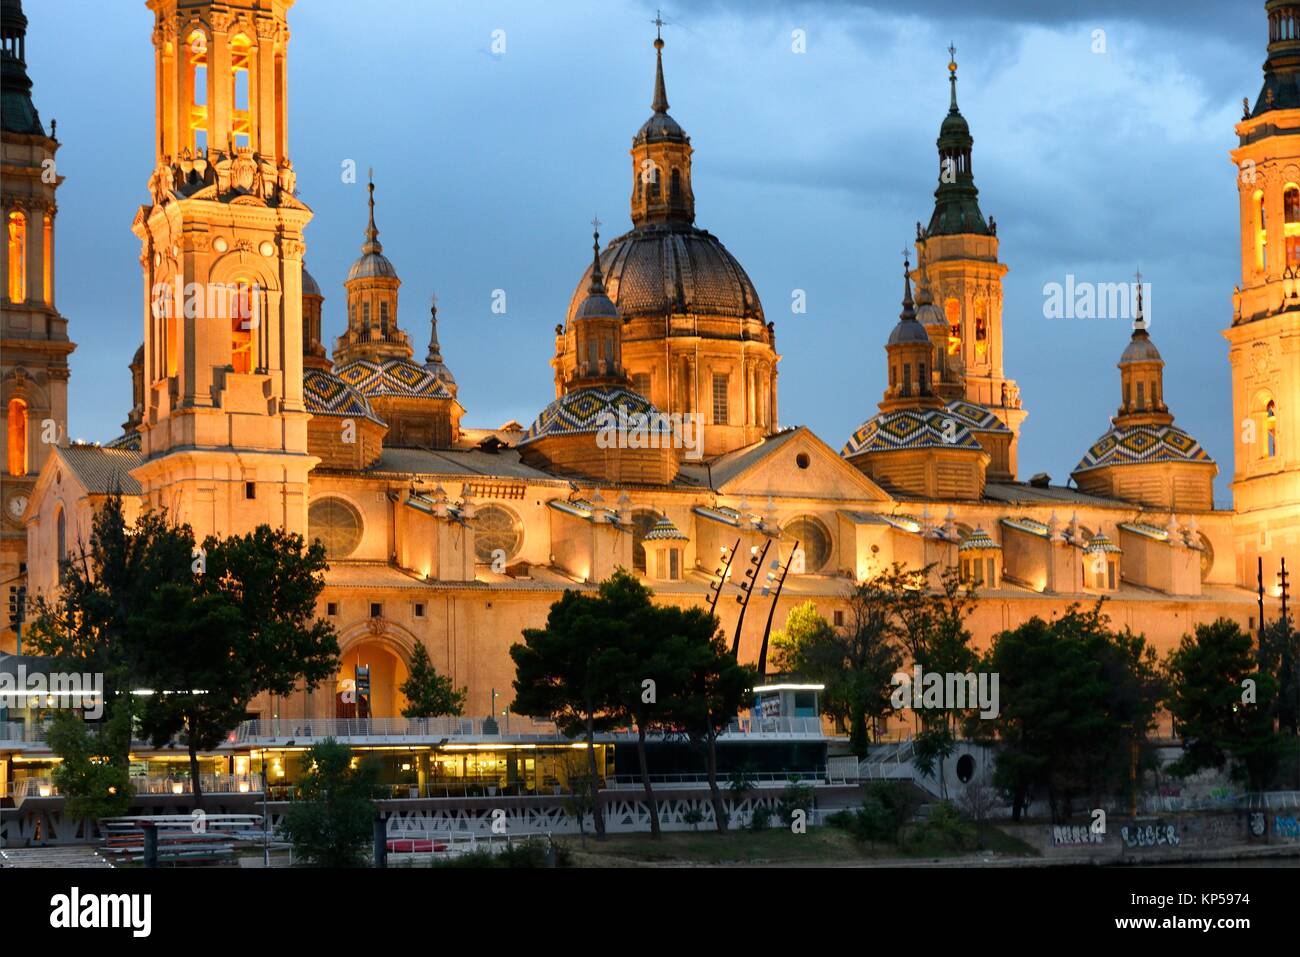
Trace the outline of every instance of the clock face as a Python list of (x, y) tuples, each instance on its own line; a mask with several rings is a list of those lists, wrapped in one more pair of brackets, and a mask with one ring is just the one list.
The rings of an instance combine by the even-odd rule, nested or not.
[(8, 501), (7, 506), (9, 514), (15, 520), (21, 518), (28, 504), (28, 499), (26, 495), (18, 494), (11, 497)]

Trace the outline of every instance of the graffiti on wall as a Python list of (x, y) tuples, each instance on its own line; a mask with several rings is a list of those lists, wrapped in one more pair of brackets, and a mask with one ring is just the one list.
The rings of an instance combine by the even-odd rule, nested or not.
[(1053, 844), (1057, 846), (1099, 845), (1104, 844), (1105, 833), (1098, 831), (1094, 831), (1089, 825), (1057, 825), (1052, 828)]
[(1274, 833), (1277, 837), (1288, 840), (1300, 840), (1300, 822), (1295, 815), (1286, 816), (1282, 815), (1274, 815)]
[(1175, 825), (1159, 821), (1141, 824), (1136, 823), (1123, 826), (1120, 832), (1124, 844), (1131, 848), (1141, 848), (1163, 846), (1178, 846), (1181, 842)]

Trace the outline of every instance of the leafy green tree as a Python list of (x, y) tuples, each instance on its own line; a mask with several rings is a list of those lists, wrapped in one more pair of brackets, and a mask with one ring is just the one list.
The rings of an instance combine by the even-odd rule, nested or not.
[[(509, 651), (516, 667), (513, 709), (514, 713), (552, 720), (567, 737), (584, 737), (588, 761), (587, 774), (597, 840), (604, 840), (605, 826), (599, 797), (600, 775), (596, 760), (595, 734), (618, 724), (618, 710), (610, 705), (615, 698), (624, 659), (616, 644), (625, 624), (610, 620), (607, 603), (598, 596), (568, 590), (551, 606), (545, 628), (530, 628), (523, 631), (524, 642), (514, 644)], [(606, 581), (601, 588), (619, 587)]]
[(295, 799), (285, 812), (281, 829), (300, 857), (310, 865), (331, 868), (364, 866), (365, 850), (372, 837), (375, 808), (374, 799), (378, 792), (378, 767), (368, 758), (353, 766), (351, 748), (332, 739), (326, 739), (313, 746), (306, 754), (306, 770), (295, 788)]
[(440, 675), (433, 666), (426, 649), (422, 643), (416, 645), (407, 681), (400, 685), (399, 690), (408, 699), (408, 706), (401, 711), (404, 717), (415, 718), (462, 715), (467, 692), (467, 688), (456, 689), (450, 676)]
[(96, 734), (72, 711), (59, 711), (54, 714), (46, 733), (46, 744), (64, 760), (54, 767), (51, 778), (65, 802), (64, 811), (69, 817), (89, 821), (125, 814), (130, 806), (132, 794), (128, 765), (125, 759), (130, 743), (131, 714), (127, 708), (118, 708), (112, 718), (101, 724)]
[(1183, 755), (1168, 768), (1174, 775), (1185, 776), (1207, 768), (1229, 768), (1231, 776), (1257, 791), (1267, 789), (1280, 764), (1282, 740), (1273, 727), (1273, 716), (1278, 688), (1275, 676), (1259, 666), (1251, 638), (1234, 621), (1220, 619), (1213, 623), (1196, 626), (1194, 634), (1184, 636), (1178, 648), (1171, 652), (1166, 663), (1170, 685), (1167, 706), (1183, 743)]
[[(261, 693), (286, 696), (301, 687), (313, 688), (337, 671), (339, 649), (333, 625), (315, 616), (316, 601), (324, 587), (325, 553), (319, 542), (307, 546), (302, 536), (263, 525), (244, 535), (206, 539), (190, 580), (166, 586), (150, 597), (130, 632), (131, 671), (154, 691), (141, 715), (141, 728), (157, 746), (183, 733), (190, 755), (191, 781), (195, 804), (203, 804), (197, 752), (216, 747), (247, 712), (248, 704)], [(176, 641), (177, 634), (187, 635), (187, 641)]]
[(821, 696), (821, 709), (842, 727), (848, 727), (852, 749), (860, 757), (865, 756), (870, 742), (869, 726), (894, 712), (890, 699), (891, 680), (902, 662), (896, 641), (897, 623), (891, 607), (897, 592), (879, 576), (858, 585), (850, 599), (850, 621), (842, 631), (832, 628), (809, 601), (791, 610), (784, 629), (774, 636), (774, 662), (779, 669), (825, 686)]
[[(210, 536), (198, 550), (191, 527), (170, 522), (165, 512), (146, 510), (129, 527), (120, 494), (114, 494), (95, 515), (88, 549), (62, 563), (58, 597), (38, 602), (31, 640), (35, 651), (105, 676), (106, 711), (110, 719), (118, 706), (128, 707), (133, 688), (154, 691), (139, 712), (140, 731), (158, 746), (180, 733), (186, 737), (195, 803), (203, 803), (196, 752), (214, 747), (246, 713), (248, 703), (260, 693), (287, 695), (300, 686), (313, 687), (336, 671), (338, 648), (332, 625), (315, 619), (315, 604), (324, 585), (325, 555), (319, 543), (306, 548), (301, 536), (262, 526), (245, 535), (221, 539)], [(125, 760), (130, 740), (120, 746)]]
[(671, 613), (653, 603), (653, 592), (624, 570), (620, 568), (601, 588), (597, 599), (607, 620), (607, 652), (612, 684), (610, 697), (606, 704), (609, 715), (619, 725), (636, 725), (639, 771), (650, 814), (652, 839), (659, 839), (661, 832), (657, 802), (650, 777), (646, 742), (649, 732), (662, 728), (662, 713), (659, 707), (660, 695), (669, 693), (686, 679), (681, 664), (671, 655), (671, 630), (676, 620)]
[(732, 655), (719, 629), (716, 617), (701, 608), (664, 607), (660, 610), (667, 620), (665, 630), (668, 654), (682, 666), (685, 680), (673, 688), (669, 698), (660, 702), (666, 725), (685, 736), (705, 753), (706, 770), (717, 831), (725, 834), (728, 823), (726, 809), (718, 782), (717, 739), (735, 717), (756, 684), (757, 672), (753, 666), (740, 665)]
[(1000, 742), (993, 782), (1012, 798), (1013, 818), (1018, 820), (1033, 791), (1045, 789), (1055, 821), (1069, 817), (1072, 797), (1086, 793), (1094, 798), (1131, 783), (1130, 756), (1153, 726), (1161, 688), (1152, 653), (1140, 637), (1112, 634), (1099, 606), (1085, 612), (1072, 605), (1062, 616), (1049, 622), (1035, 616), (1015, 629), (996, 635), (981, 668), (999, 675), (1000, 714), (992, 721), (968, 721), (967, 732), (973, 737), (991, 739), (995, 733)]

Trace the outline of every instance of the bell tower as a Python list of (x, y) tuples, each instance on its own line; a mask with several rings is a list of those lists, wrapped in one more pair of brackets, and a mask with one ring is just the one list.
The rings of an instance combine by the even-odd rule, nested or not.
[(1300, 121), (1300, 1), (1269, 0), (1265, 5), (1270, 31), (1263, 86), (1253, 106), (1243, 100), (1243, 117), (1234, 128), (1240, 141), (1232, 154), (1239, 194), (1241, 278), (1233, 296), (1233, 324), (1226, 330), (1233, 383), (1234, 470), (1232, 486), (1236, 517), (1234, 524), (1238, 583), (1254, 588), (1259, 557), (1264, 559), (1266, 582), (1271, 583), (1283, 552), (1294, 553), (1300, 537), (1300, 436), (1296, 431), (1300, 400), (1300, 139), (1296, 134)]
[(1013, 433), (1010, 461), (1014, 463), (1020, 427), (1027, 415), (1021, 406), (1017, 384), (1005, 376), (1003, 366), (1003, 279), (1009, 267), (999, 261), (996, 223), (982, 215), (972, 169), (973, 136), (957, 102), (957, 66), (954, 48), (949, 48), (950, 109), (942, 123), (938, 139), (939, 179), (932, 218), (916, 242), (926, 276), (917, 279), (943, 315), (948, 325), (946, 352), (941, 367), (952, 386), (961, 385), (960, 398), (989, 408)]
[(287, 154), (286, 74), (289, 0), (147, 0), (155, 15), (156, 97), (155, 167), (149, 181), (150, 202), (138, 211), (132, 229), (141, 242), (145, 293), (144, 412), (140, 430), (145, 461), (134, 470), (149, 504), (192, 524), (198, 536), (239, 533), (262, 523), (305, 534), (307, 474), (317, 461), (307, 452), (307, 414), (303, 397), (303, 230), (313, 214), (294, 194), (296, 176)]
[(632, 224), (639, 227), (651, 223), (674, 223), (693, 224), (695, 219), (694, 197), (691, 182), (691, 157), (693, 152), (689, 137), (669, 113), (663, 67), (662, 19), (656, 18), (658, 32), (654, 44), (656, 51), (656, 74), (652, 104), (653, 113), (635, 137), (631, 151), (634, 179), (631, 201)]

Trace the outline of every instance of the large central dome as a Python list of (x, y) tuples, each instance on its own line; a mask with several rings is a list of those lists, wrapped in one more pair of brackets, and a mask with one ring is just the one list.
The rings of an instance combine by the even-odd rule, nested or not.
[[(685, 223), (653, 223), (638, 227), (613, 240), (600, 257), (607, 290), (625, 320), (690, 313), (727, 318), (763, 320), (763, 310), (755, 288), (742, 266), (717, 238), (703, 229)], [(591, 267), (587, 268), (572, 297), (567, 318), (571, 321), (591, 282)]]

